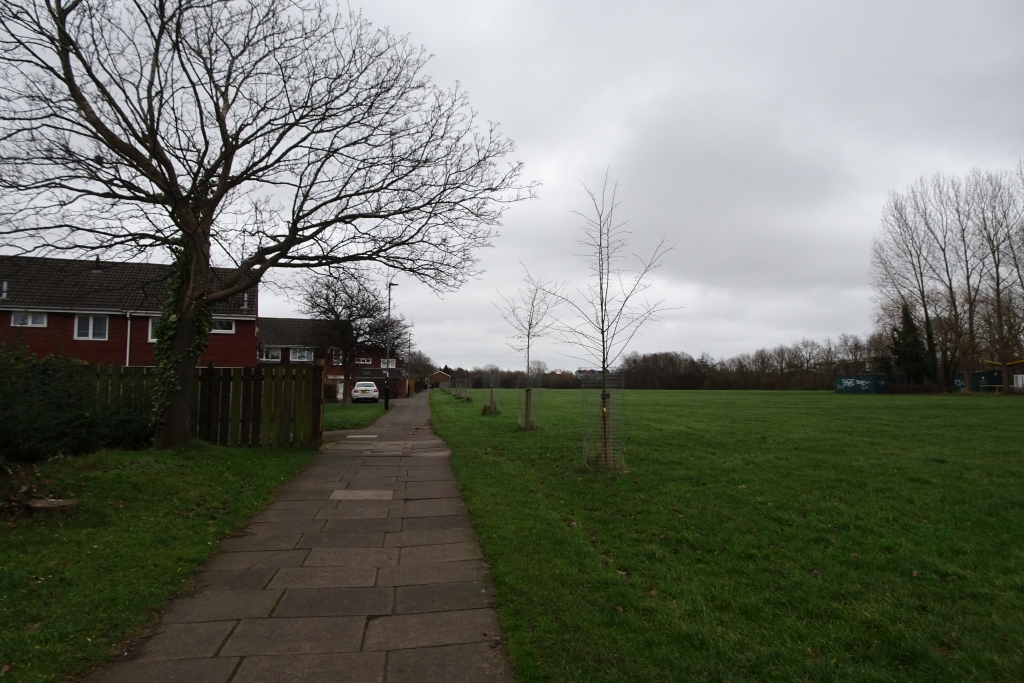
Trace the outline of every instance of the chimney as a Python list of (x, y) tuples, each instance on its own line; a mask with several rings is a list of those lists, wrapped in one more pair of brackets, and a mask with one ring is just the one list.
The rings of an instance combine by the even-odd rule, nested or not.
[(100, 260), (99, 255), (95, 255), (95, 261), (93, 271), (96, 272), (100, 272), (101, 268), (100, 267)]

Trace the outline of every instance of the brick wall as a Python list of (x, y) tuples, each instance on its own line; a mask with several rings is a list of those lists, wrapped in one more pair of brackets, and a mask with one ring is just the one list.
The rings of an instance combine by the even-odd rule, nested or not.
[[(77, 358), (92, 364), (121, 365), (125, 364), (128, 321), (125, 315), (109, 315), (107, 340), (74, 340), (75, 313), (47, 313), (47, 327), (11, 327), (11, 311), (0, 311), (0, 341), (22, 343), (33, 353), (42, 356), (57, 354)], [(212, 334), (209, 345), (200, 362), (203, 366), (212, 360), (217, 367), (255, 367), (257, 358), (256, 345), (256, 325), (254, 320), (236, 320), (234, 334)], [(148, 341), (149, 317), (133, 316), (131, 320), (131, 346), (129, 362), (134, 366), (154, 366), (154, 344)]]

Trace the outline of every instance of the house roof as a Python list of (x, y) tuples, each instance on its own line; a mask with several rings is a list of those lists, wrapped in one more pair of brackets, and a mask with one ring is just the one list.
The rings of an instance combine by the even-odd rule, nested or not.
[[(6, 283), (6, 298), (0, 292), (0, 309), (26, 309), (115, 312), (160, 312), (164, 304), (170, 265), (133, 262), (112, 262), (17, 256), (0, 256), (0, 283)], [(240, 294), (212, 304), (212, 314), (220, 316), (256, 317), (258, 291), (254, 287), (247, 298)], [(233, 272), (229, 269), (213, 268), (214, 278), (222, 278)]]
[(437, 375), (443, 375), (450, 378), (452, 376), (442, 371), (438, 370), (431, 374), (430, 377), (432, 378)]
[(323, 333), (323, 322), (318, 320), (290, 318), (274, 318), (260, 317), (258, 321), (258, 338), (264, 345), (274, 347), (317, 347), (322, 345)]

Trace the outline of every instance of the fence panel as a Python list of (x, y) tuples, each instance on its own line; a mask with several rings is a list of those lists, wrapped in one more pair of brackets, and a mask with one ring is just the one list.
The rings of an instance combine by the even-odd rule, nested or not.
[[(322, 441), (323, 381), (323, 366), (282, 366), (250, 369), (202, 368), (198, 370), (192, 413), (194, 418), (193, 435), (201, 440), (224, 445), (291, 447), (318, 447)], [(116, 379), (114, 374), (97, 372), (97, 398), (108, 400), (117, 395), (126, 396), (137, 391), (136, 383), (145, 381), (145, 374), (123, 373)]]

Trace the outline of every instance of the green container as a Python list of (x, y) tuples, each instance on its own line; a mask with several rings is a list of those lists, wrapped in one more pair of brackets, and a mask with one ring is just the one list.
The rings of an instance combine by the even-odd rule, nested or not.
[(881, 394), (888, 393), (889, 379), (886, 375), (846, 375), (846, 376), (835, 376), (835, 393), (850, 394)]

